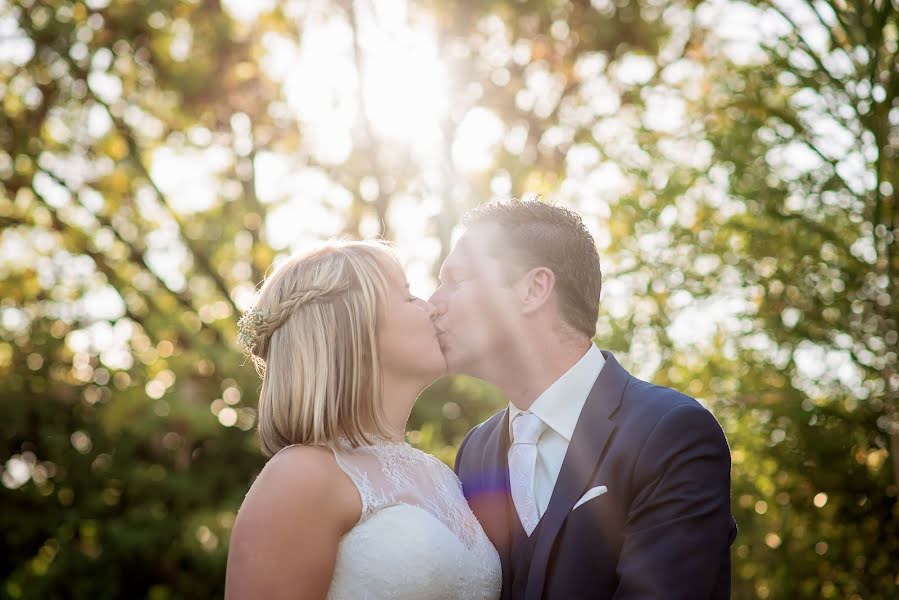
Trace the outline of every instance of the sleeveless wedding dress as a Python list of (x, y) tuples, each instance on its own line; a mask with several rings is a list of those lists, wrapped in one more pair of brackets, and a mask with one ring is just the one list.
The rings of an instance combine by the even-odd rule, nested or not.
[(332, 448), (338, 464), (357, 487), (362, 501), (362, 512), (359, 522), (341, 539), (328, 600), (453, 600), (496, 600), (500, 595), (502, 580), (500, 558), (463, 497), (461, 484), (453, 471), (433, 456), (416, 449), (404, 442), (381, 441), (354, 449), (345, 443)]

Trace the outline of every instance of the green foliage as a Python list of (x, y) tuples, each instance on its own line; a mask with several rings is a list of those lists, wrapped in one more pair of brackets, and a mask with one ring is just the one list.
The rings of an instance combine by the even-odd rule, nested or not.
[[(743, 514), (744, 534), (737, 544), (737, 574), (754, 581), (755, 593), (779, 597), (890, 598), (896, 595), (895, 562), (899, 554), (897, 383), (896, 368), (898, 311), (896, 292), (898, 257), (895, 241), (898, 140), (885, 134), (897, 124), (897, 14), (892, 3), (875, 3), (855, 11), (836, 3), (801, 4), (788, 12), (775, 3), (757, 3), (786, 26), (783, 35), (764, 43), (762, 62), (742, 65), (721, 61), (708, 71), (709, 93), (702, 104), (708, 138), (715, 148), (715, 161), (727, 170), (729, 196), (741, 207), (716, 229), (702, 250), (726, 258), (751, 304), (742, 334), (733, 338), (739, 363), (747, 366), (739, 375), (739, 404), (731, 440), (742, 456), (735, 466), (734, 498)], [(742, 423), (762, 445), (741, 434)], [(825, 42), (812, 44), (810, 36), (823, 34)]]
[[(740, 529), (734, 551), (734, 598), (895, 598), (899, 543), (897, 386), (896, 191), (899, 186), (897, 18), (895, 2), (851, 3), (745, 3), (779, 24), (748, 59), (733, 56), (700, 2), (429, 2), (410, 5), (409, 22), (432, 23), (450, 78), (437, 184), (411, 143), (378, 133), (356, 83), (345, 122), (333, 123), (324, 138), (349, 137), (349, 151), (337, 161), (316, 145), (322, 135), (294, 109), (283, 81), (262, 67), (273, 44), (300, 44), (326, 22), (341, 22), (349, 33), (354, 77), (365, 79), (367, 35), (360, 2), (323, 4), (322, 14), (307, 14), (290, 1), (241, 22), (215, 2), (127, 1), (56, 2), (22, 1), (0, 4), (0, 20), (22, 52), (0, 64), (0, 407), (1, 598), (202, 598), (222, 596), (229, 532), (244, 495), (263, 462), (254, 434), (259, 379), (236, 346), (236, 321), (246, 296), (289, 247), (271, 242), (268, 227), (283, 206), (302, 205), (297, 237), (416, 236), (436, 243), (426, 269), (433, 273), (446, 253), (461, 211), (488, 198), (539, 192), (576, 207), (596, 234), (606, 279), (597, 340), (637, 374), (706, 402), (724, 426), (733, 452), (733, 510)], [(410, 441), (450, 464), (465, 432), (506, 404), (500, 391), (468, 377), (436, 381), (419, 399), (408, 426)], [(161, 150), (215, 163), (210, 204), (183, 208), (154, 171)], [(471, 109), (486, 111), (503, 125), (486, 168), (462, 171), (453, 158)], [(288, 175), (273, 187), (260, 164), (276, 153), (295, 171), (326, 182), (320, 198), (290, 197)], [(675, 128), (660, 122), (659, 99), (676, 102), (684, 114)], [(423, 230), (403, 224), (411, 204), (429, 214)]]

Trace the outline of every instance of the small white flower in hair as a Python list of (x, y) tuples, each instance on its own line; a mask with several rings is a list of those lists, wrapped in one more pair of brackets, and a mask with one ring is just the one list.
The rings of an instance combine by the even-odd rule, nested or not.
[(261, 310), (256, 307), (253, 307), (244, 313), (238, 321), (238, 336), (237, 340), (244, 352), (249, 354), (253, 349), (259, 328), (264, 323), (264, 316)]

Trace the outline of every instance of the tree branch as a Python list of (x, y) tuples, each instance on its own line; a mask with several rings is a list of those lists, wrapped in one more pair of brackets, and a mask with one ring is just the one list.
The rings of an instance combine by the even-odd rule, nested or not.
[[(147, 264), (142, 253), (132, 244), (123, 239), (121, 235), (108, 219), (100, 215), (92, 213), (101, 225), (108, 227), (113, 233), (116, 238), (128, 248), (129, 258), (151, 276), (159, 286), (173, 296), (178, 304), (189, 312), (196, 313), (195, 309), (186, 297), (170, 289)], [(97, 265), (110, 281), (117, 280), (121, 283), (125, 281), (114, 272), (102, 254), (90, 249), (86, 238), (81, 242), (83, 252), (92, 258)], [(70, 226), (59, 217), (57, 209), (48, 203), (41, 195), (36, 193), (36, 195), (50, 212), (55, 226), (61, 231), (67, 231), (74, 235), (79, 234), (87, 238), (85, 234), (79, 230)], [(130, 286), (132, 290), (136, 291), (148, 305), (152, 307), (158, 314), (166, 314), (151, 295), (141, 292)], [(78, 194), (63, 180), (55, 174), (45, 169), (39, 170), (67, 190), (76, 199)], [(222, 335), (216, 328), (208, 327), (215, 339), (216, 344), (226, 344)], [(134, 319), (144, 325), (138, 318)], [(133, 316), (129, 309), (129, 317)], [(78, 201), (79, 206), (85, 207)]]
[(855, 98), (849, 94), (845, 83), (834, 76), (825, 66), (822, 59), (813, 49), (795, 22), (783, 11), (771, 1), (769, 0), (767, 4), (775, 11), (791, 26), (804, 53), (812, 59), (817, 66), (819, 71), (825, 74), (830, 81), (836, 88), (845, 91), (849, 97), (850, 101), (848, 104), (853, 110), (858, 118), (862, 118), (856, 107), (857, 98)]
[(379, 221), (381, 237), (390, 238), (390, 229), (386, 217), (390, 202), (390, 198), (386, 191), (387, 187), (386, 180), (379, 158), (376, 139), (369, 114), (364, 92), (364, 74), (362, 49), (359, 37), (358, 17), (354, 0), (342, 0), (340, 4), (344, 10), (349, 21), (352, 33), (354, 62), (356, 67), (357, 81), (357, 99), (372, 172), (378, 184), (378, 194), (375, 199), (374, 204)]
[(152, 188), (163, 206), (176, 224), (182, 238), (206, 276), (208, 275), (231, 308), (236, 315), (240, 312), (230, 295), (230, 291), (227, 284), (211, 263), (208, 256), (191, 237), (186, 234), (185, 227), (183, 220), (174, 209), (167, 197), (158, 186), (151, 176), (142, 158), (141, 150), (137, 143), (134, 133), (127, 124), (114, 115), (109, 105), (91, 92), (89, 92), (92, 99), (103, 106), (116, 128), (125, 139), (129, 149), (129, 154), (133, 163)]

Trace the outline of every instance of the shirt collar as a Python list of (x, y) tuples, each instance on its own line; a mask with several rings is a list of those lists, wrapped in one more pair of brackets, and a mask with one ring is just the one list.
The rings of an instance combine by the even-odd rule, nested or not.
[[(529, 410), (560, 435), (570, 442), (581, 411), (592, 388), (605, 362), (603, 355), (595, 344), (591, 343), (590, 347), (579, 360), (536, 399)], [(511, 426), (513, 419), (522, 411), (509, 402), (509, 418), (510, 440), (513, 436)]]

